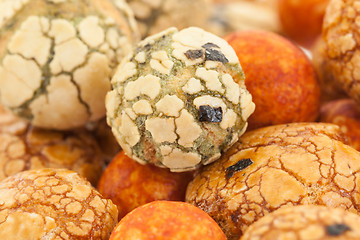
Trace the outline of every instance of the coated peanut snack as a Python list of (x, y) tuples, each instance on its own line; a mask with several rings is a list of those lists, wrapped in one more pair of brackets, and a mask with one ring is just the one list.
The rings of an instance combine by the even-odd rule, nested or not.
[(342, 208), (354, 213), (359, 213), (360, 201), (359, 183), (360, 177), (360, 153), (351, 147), (345, 144), (346, 140), (337, 125), (322, 123), (292, 123), (292, 124), (272, 126), (251, 131), (243, 135), (235, 145), (224, 154), (222, 158), (212, 164), (201, 169), (200, 172), (188, 186), (185, 200), (201, 208), (217, 221), (229, 239), (238, 239), (251, 224), (265, 215), (278, 209), (287, 206), (311, 204)]
[(40, 127), (63, 130), (81, 126), (90, 121), (95, 121), (105, 115), (104, 101), (106, 92), (110, 90), (110, 79), (113, 74), (113, 70), (122, 58), (127, 55), (137, 37), (136, 25), (132, 12), (123, 0), (93, 0), (89, 1), (81, 0), (0, 0), (0, 99), (3, 105), (18, 115), (31, 121), (33, 125)]
[(245, 130), (247, 126), (246, 120), (253, 111), (255, 107), (250, 94), (246, 89), (244, 82), (244, 75), (234, 50), (222, 39), (199, 28), (192, 27), (179, 31), (175, 28), (171, 28), (150, 37), (139, 43), (135, 50), (120, 65), (112, 80), (113, 90), (106, 95), (107, 120), (116, 138), (127, 155), (141, 163), (149, 163), (168, 168), (172, 171), (185, 171), (192, 170), (203, 164), (208, 164), (219, 158), (222, 152), (231, 146)]
[(80, 129), (69, 131), (58, 131), (41, 129), (32, 127), (25, 121), (16, 117), (10, 112), (0, 108), (0, 137), (0, 181), (7, 177), (26, 170), (44, 168), (66, 168), (77, 172), (93, 184), (96, 185), (103, 171), (104, 160), (98, 145), (94, 138), (89, 132), (84, 129)]
[(312, 205), (289, 207), (280, 209), (265, 216), (255, 223), (250, 226), (245, 232), (241, 239), (242, 240), (271, 240), (276, 239), (299, 240), (326, 240), (330, 239), (353, 240), (360, 239), (360, 232), (359, 228), (360, 224), (360, 217), (357, 215), (339, 208), (334, 208)]
[(32, 170), (19, 173), (0, 182), (0, 234), (4, 240), (21, 239), (108, 239), (112, 230), (117, 225), (117, 207), (109, 200), (105, 199), (92, 187), (90, 183), (73, 171), (62, 169), (43, 169), (39, 170)]

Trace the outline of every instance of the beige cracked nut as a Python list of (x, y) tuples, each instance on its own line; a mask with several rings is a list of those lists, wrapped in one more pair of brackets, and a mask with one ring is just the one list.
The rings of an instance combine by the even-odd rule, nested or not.
[(360, 217), (357, 215), (339, 208), (335, 208), (312, 205), (306, 205), (302, 206), (298, 206), (282, 208), (263, 217), (249, 227), (245, 232), (241, 239), (242, 240), (272, 240), (276, 239), (299, 240), (326, 240), (330, 239), (353, 240), (360, 239)]
[(230, 149), (216, 162), (201, 169), (200, 172), (188, 186), (185, 200), (201, 208), (217, 221), (229, 239), (239, 239), (248, 226), (270, 212), (286, 206), (312, 204), (343, 208), (354, 213), (360, 213), (360, 153), (351, 147), (343, 143), (346, 140), (337, 125), (322, 123), (294, 123), (285, 125), (277, 125), (248, 132), (242, 136), (236, 144)]
[(138, 44), (137, 48), (119, 66), (112, 80), (113, 90), (108, 93), (106, 98), (107, 120), (120, 145), (127, 155), (141, 163), (149, 163), (168, 168), (172, 171), (186, 171), (195, 169), (202, 164), (208, 164), (219, 158), (222, 152), (230, 147), (246, 129), (248, 117), (253, 113), (255, 107), (250, 94), (246, 89), (244, 82), (244, 75), (235, 52), (226, 41), (199, 28), (191, 27), (179, 31), (175, 28), (170, 28), (160, 33), (147, 38)]
[(64, 130), (84, 125), (88, 122), (97, 120), (105, 115), (105, 107), (104, 102), (106, 93), (110, 88), (110, 81), (114, 69), (123, 57), (127, 55), (137, 37), (136, 23), (130, 8), (126, 5), (125, 0), (93, 0), (89, 1), (81, 0), (48, 1), (44, 0), (1, 0), (0, 5), (0, 100), (4, 106), (10, 109), (18, 115), (31, 121), (33, 125), (45, 128)]
[(108, 239), (113, 229), (117, 223), (117, 208), (110, 200), (104, 199), (90, 183), (73, 171), (62, 169), (41, 169), (22, 172), (7, 178), (0, 182), (0, 236), (4, 239), (10, 240), (14, 239), (52, 239), (56, 240), (65, 239)]
[[(323, 61), (325, 66), (323, 75), (328, 76), (332, 76), (336, 86), (339, 86), (352, 98), (359, 104), (360, 102), (360, 30), (360, 5), (359, 1), (353, 0), (331, 0), (328, 5), (326, 11), (323, 24), (322, 35), (324, 42), (324, 48)], [(330, 73), (326, 73), (327, 70)]]
[(206, 23), (206, 21), (210, 16), (212, 0), (137, 0), (126, 0), (134, 13), (142, 38), (146, 37), (164, 30), (170, 27), (176, 27), (180, 29), (192, 26), (203, 27)]
[(80, 129), (69, 131), (60, 131), (48, 130), (32, 127), (25, 121), (16, 117), (10, 112), (0, 106), (0, 181), (7, 177), (26, 170), (44, 168), (66, 168), (77, 172), (88, 180), (94, 185), (96, 185), (103, 171), (104, 159), (97, 143), (92, 134), (84, 129)]

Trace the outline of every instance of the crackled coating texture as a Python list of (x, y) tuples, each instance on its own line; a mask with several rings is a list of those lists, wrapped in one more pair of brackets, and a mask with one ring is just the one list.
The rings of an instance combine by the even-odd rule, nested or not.
[(0, 181), (5, 178), (19, 172), (31, 169), (48, 168), (66, 168), (77, 172), (81, 175), (89, 180), (92, 184), (96, 185), (102, 173), (104, 161), (97, 143), (91, 133), (83, 129), (64, 132), (43, 129), (32, 127), (25, 121), (16, 117), (10, 112), (0, 106)]
[(54, 0), (50, 1), (42, 0), (2, 0), (0, 4), (0, 99), (3, 105), (22, 117), (31, 120), (32, 124), (39, 127), (63, 130), (81, 126), (90, 121), (94, 121), (106, 115), (104, 101), (106, 92), (110, 90), (110, 80), (113, 74), (113, 70), (124, 56), (127, 55), (137, 37), (136, 27), (132, 12), (123, 0), (93, 0), (89, 1), (81, 0)]
[(134, 240), (138, 239), (147, 240), (151, 240), (155, 239), (160, 240), (164, 240), (168, 239), (175, 240), (190, 240), (194, 239), (211, 240), (226, 240), (225, 235), (215, 221), (208, 216), (204, 211), (187, 203), (171, 201), (155, 201), (141, 206), (135, 209), (124, 217), (118, 224), (110, 236), (110, 240)]
[(319, 121), (324, 122), (332, 123), (338, 125), (343, 132), (348, 136), (349, 140), (349, 145), (356, 149), (360, 152), (360, 111), (357, 104), (354, 100), (350, 99), (337, 99), (339, 100), (334, 100), (326, 103), (321, 106), (320, 113)]
[(112, 80), (113, 90), (108, 93), (106, 97), (107, 120), (116, 138), (127, 155), (142, 163), (152, 163), (158, 166), (170, 168), (171, 171), (183, 171), (192, 170), (203, 164), (207, 164), (219, 158), (222, 152), (232, 145), (245, 130), (247, 126), (247, 119), (254, 110), (254, 104), (251, 96), (244, 85), (244, 75), (236, 55), (232, 48), (222, 39), (199, 28), (191, 27), (179, 31), (175, 28), (170, 28), (158, 34), (151, 36), (139, 43), (137, 47), (120, 65)]
[(119, 220), (135, 208), (147, 203), (157, 200), (161, 200), (184, 201), (186, 188), (188, 184), (192, 179), (193, 175), (191, 172), (177, 173), (173, 173), (168, 170), (151, 165), (141, 165), (127, 156), (126, 156), (123, 151), (117, 154), (105, 170), (101, 177), (97, 188), (104, 197), (110, 199), (118, 206), (119, 216)]
[(210, 14), (212, 0), (136, 0), (126, 0), (132, 10), (133, 10), (142, 38), (146, 37), (164, 30), (170, 27), (176, 27), (180, 29), (192, 26), (203, 27)]
[(323, 26), (322, 36), (325, 43), (325, 50), (324, 59), (329, 67), (328, 69), (334, 77), (335, 81), (341, 86), (344, 91), (359, 104), (360, 100), (360, 52), (359, 48), (360, 38), (360, 2), (353, 0), (331, 0), (326, 10)]
[(112, 230), (117, 223), (117, 210), (115, 205), (109, 200), (105, 199), (92, 187), (90, 183), (73, 171), (62, 169), (42, 169), (38, 170), (31, 170), (19, 173), (0, 182), (0, 234), (2, 238), (10, 240), (15, 239), (49, 239), (60, 240), (69, 239), (108, 239)]
[[(312, 205), (306, 205), (302, 206), (288, 207), (276, 211), (265, 216), (249, 227), (241, 238), (241, 240), (273, 240), (277, 239), (298, 240), (326, 240), (330, 239), (339, 240), (353, 240), (360, 239), (360, 217), (357, 215), (339, 208), (334, 208)], [(338, 228), (339, 230), (333, 229)]]
[[(204, 167), (188, 186), (185, 200), (201, 208), (217, 221), (229, 239), (238, 239), (243, 233), (246, 228), (254, 222), (270, 212), (286, 206), (312, 204), (343, 208), (351, 212), (360, 213), (360, 153), (351, 147), (343, 143), (346, 139), (337, 125), (322, 123), (295, 123), (291, 124), (272, 126), (248, 132), (214, 164)], [(245, 165), (240, 164), (251, 160), (252, 164)], [(246, 168), (239, 168), (239, 164)]]

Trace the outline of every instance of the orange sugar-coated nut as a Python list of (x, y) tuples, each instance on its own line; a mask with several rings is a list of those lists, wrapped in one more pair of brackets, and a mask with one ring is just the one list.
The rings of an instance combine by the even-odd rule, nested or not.
[(62, 169), (48, 169), (31, 170), (22, 172), (7, 178), (0, 182), (0, 233), (1, 239), (11, 240), (26, 239), (91, 239), (107, 240), (117, 223), (117, 207), (109, 200), (103, 198), (100, 194), (90, 183), (73, 171)]
[(320, 87), (313, 66), (302, 50), (288, 40), (274, 33), (261, 31), (246, 31), (242, 32), (235, 32), (224, 37), (234, 49), (240, 61), (245, 74), (245, 83), (247, 88), (252, 95), (256, 106), (255, 111), (249, 118), (249, 130), (270, 125), (297, 122), (308, 122), (315, 121), (319, 113), (320, 95)]
[(202, 210), (187, 203), (172, 201), (155, 201), (139, 207), (135, 209), (124, 217), (115, 228), (110, 237), (110, 240), (133, 240), (137, 239), (148, 240), (154, 239), (159, 240), (191, 240), (195, 239), (208, 240), (226, 240), (225, 235), (215, 221)]
[(210, 165), (202, 168), (200, 172), (188, 186), (186, 196), (186, 201), (199, 207), (209, 214), (220, 226), (229, 239), (238, 239), (250, 225), (265, 215), (285, 206), (313, 204), (342, 208), (354, 213), (359, 213), (360, 201), (360, 153), (353, 148), (343, 143), (347, 140), (337, 125), (324, 123), (294, 123), (267, 127), (245, 133), (234, 146), (225, 153), (222, 158)]
[(119, 220), (132, 210), (144, 204), (157, 200), (165, 200), (184, 201), (187, 184), (192, 180), (192, 172), (178, 173), (171, 172), (167, 169), (157, 167), (149, 164), (145, 165), (138, 163), (130, 158), (122, 151), (115, 156), (102, 175), (99, 182), (98, 187), (99, 192), (105, 197), (110, 199), (118, 206), (119, 216)]
[(356, 149), (360, 152), (360, 111), (357, 104), (354, 100), (350, 99), (338, 99), (325, 103), (321, 106), (320, 113), (319, 121), (324, 122), (332, 123), (340, 126), (341, 130), (348, 136), (349, 140), (349, 145)]
[(325, 10), (329, 0), (303, 0), (299, 1), (279, 0), (278, 3), (278, 11), (279, 17), (283, 32), (291, 39), (306, 47), (308, 47), (312, 45), (318, 36), (320, 36)]
[(241, 239), (242, 240), (273, 240), (277, 239), (316, 240), (327, 240), (331, 239), (336, 240), (353, 240), (360, 239), (360, 231), (359, 227), (360, 223), (360, 217), (357, 215), (344, 210), (343, 209), (312, 205), (303, 205), (305, 206), (286, 207), (280, 209), (265, 216), (255, 223), (250, 226), (245, 232)]

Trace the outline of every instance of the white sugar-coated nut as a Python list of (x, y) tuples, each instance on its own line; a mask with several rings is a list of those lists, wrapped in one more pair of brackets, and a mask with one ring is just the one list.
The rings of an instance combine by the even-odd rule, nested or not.
[[(52, 0), (47, 1), (3, 0), (0, 5), (0, 102), (19, 116), (31, 121), (35, 126), (60, 130), (66, 130), (84, 125), (102, 118), (105, 114), (105, 95), (110, 89), (110, 81), (113, 75), (115, 68), (130, 52), (133, 44), (138, 40), (138, 32), (133, 14), (124, 0)], [(136, 69), (130, 67), (124, 76), (129, 77), (136, 74)]]
[[(193, 170), (203, 164), (207, 164), (214, 161), (220, 157), (221, 153), (231, 146), (245, 130), (247, 125), (247, 119), (254, 109), (250, 94), (245, 88), (243, 72), (235, 54), (231, 47), (223, 40), (199, 28), (193, 27), (179, 31), (175, 28), (171, 28), (151, 36), (140, 42), (137, 46), (119, 66), (112, 80), (113, 89), (106, 97), (107, 119), (117, 140), (127, 154), (142, 163), (150, 162), (158, 166), (167, 168), (175, 172)], [(130, 138), (130, 128), (135, 132), (136, 138)], [(118, 116), (126, 112), (126, 121)], [(232, 78), (238, 79), (237, 84)]]

